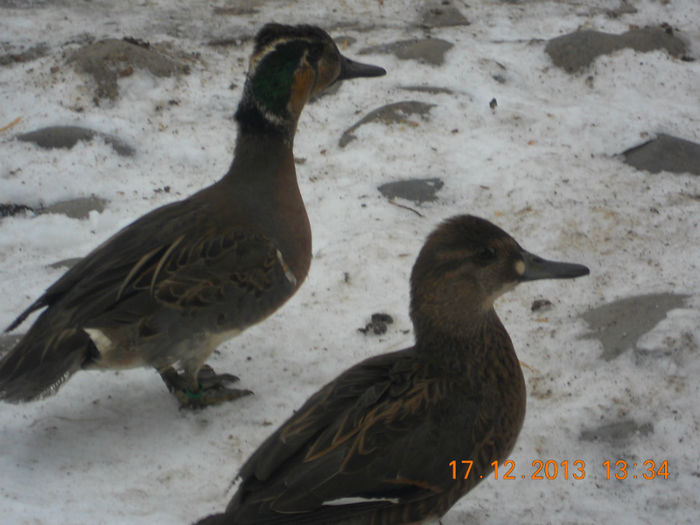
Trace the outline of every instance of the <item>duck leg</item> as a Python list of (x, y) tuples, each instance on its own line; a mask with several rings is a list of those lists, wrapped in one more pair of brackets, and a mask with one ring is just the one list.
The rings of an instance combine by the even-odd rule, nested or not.
[(229, 388), (227, 385), (237, 382), (240, 378), (231, 374), (216, 374), (210, 365), (204, 365), (198, 372), (196, 378), (185, 373), (180, 374), (171, 366), (159, 372), (170, 392), (178, 399), (181, 408), (196, 409), (218, 404), (253, 394), (251, 390)]

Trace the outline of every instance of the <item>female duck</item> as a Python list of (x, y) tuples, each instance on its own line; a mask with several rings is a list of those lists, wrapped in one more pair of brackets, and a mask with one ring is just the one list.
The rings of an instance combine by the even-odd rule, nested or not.
[[(448, 220), (429, 236), (416, 261), (411, 278), (411, 312), (416, 342), (411, 348), (370, 358), (347, 370), (315, 394), (256, 450), (239, 472), (241, 482), (225, 513), (204, 519), (197, 525), (250, 524), (382, 525), (415, 524), (444, 515), (454, 503), (490, 473), (494, 461), (503, 461), (513, 448), (525, 415), (525, 382), (512, 342), (493, 308), (495, 299), (521, 282), (549, 278), (573, 278), (590, 273), (583, 265), (546, 261), (522, 249), (507, 233), (485, 220), (471, 216), (459, 216)], [(462, 471), (453, 480), (449, 465), (452, 460), (474, 462), (466, 480)]]

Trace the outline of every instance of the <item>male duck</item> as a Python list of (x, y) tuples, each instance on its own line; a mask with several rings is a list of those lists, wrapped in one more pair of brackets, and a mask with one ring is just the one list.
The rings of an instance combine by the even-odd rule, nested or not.
[(11, 352), (0, 361), (0, 399), (15, 402), (28, 401), (54, 392), (78, 369), (153, 366), (183, 406), (202, 406), (236, 398), (250, 393), (225, 386), (238, 378), (229, 374), (217, 375), (204, 363), (216, 346), (270, 315), (292, 296), (307, 276), (311, 257), (311, 235), (309, 222), (297, 183), (292, 148), (297, 121), (306, 102), (333, 83), (348, 78), (385, 75), (383, 68), (354, 62), (341, 55), (330, 36), (317, 27), (268, 24), (257, 34), (243, 95), (235, 116), (239, 127), (232, 166), (221, 180), (184, 200), (160, 207), (125, 227), (70, 269), (6, 329), (13, 330), (33, 311), (48, 306)]
[[(546, 261), (524, 250), (507, 233), (485, 220), (471, 216), (457, 216), (442, 223), (428, 238), (414, 266), (411, 279), (411, 313), (416, 339), (414, 347), (366, 359), (343, 373), (315, 394), (255, 451), (239, 472), (241, 482), (225, 513), (204, 518), (198, 525), (249, 524), (278, 524), (389, 525), (421, 523), (440, 516), (493, 470), (491, 462), (505, 460), (516, 442), (525, 414), (525, 381), (511, 341), (493, 307), (495, 299), (521, 282), (549, 278), (573, 278), (590, 273), (587, 267), (576, 264)], [(462, 460), (474, 462), (466, 480)], [(454, 480), (449, 462), (454, 461), (459, 468)]]

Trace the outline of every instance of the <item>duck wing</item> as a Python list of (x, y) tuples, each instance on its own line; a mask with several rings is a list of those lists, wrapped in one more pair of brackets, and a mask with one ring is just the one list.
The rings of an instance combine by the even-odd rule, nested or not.
[(279, 290), (275, 295), (290, 293), (296, 283), (294, 277), (286, 266), (274, 242), (262, 234), (243, 227), (217, 225), (214, 215), (192, 198), (158, 208), (124, 228), (97, 248), (67, 272), (13, 322), (6, 331), (14, 329), (33, 311), (48, 306), (46, 313), (60, 309), (62, 324), (88, 326), (130, 322), (159, 308), (185, 309), (206, 306), (215, 302), (245, 302), (245, 298), (258, 298), (273, 290)]
[[(311, 397), (303, 407), (263, 443), (240, 470), (241, 485), (226, 511), (238, 523), (268, 523), (316, 523), (314, 516), (326, 516), (322, 520), (363, 513), (388, 506), (438, 496), (455, 486), (442, 455), (450, 454), (449, 450), (438, 450), (446, 430), (432, 413), (442, 411), (447, 392), (441, 379), (426, 373), (421, 360), (416, 359), (414, 348), (371, 358), (351, 368)], [(461, 407), (464, 421), (476, 418), (481, 402), (476, 399), (471, 403), (463, 403)], [(465, 431), (463, 446), (469, 447), (470, 433)], [(445, 463), (442, 469), (431, 468), (438, 463)]]

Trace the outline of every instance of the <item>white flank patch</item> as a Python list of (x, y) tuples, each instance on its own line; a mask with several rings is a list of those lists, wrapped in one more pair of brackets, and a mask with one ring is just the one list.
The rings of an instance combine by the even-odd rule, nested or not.
[(82, 328), (88, 335), (102, 356), (104, 356), (110, 352), (113, 349), (114, 345), (111, 339), (108, 338), (101, 329), (93, 328)]
[(372, 502), (389, 502), (395, 504), (399, 503), (399, 498), (374, 498), (352, 497), (347, 497), (323, 502), (323, 505), (335, 506), (340, 505), (349, 505), (361, 503)]

